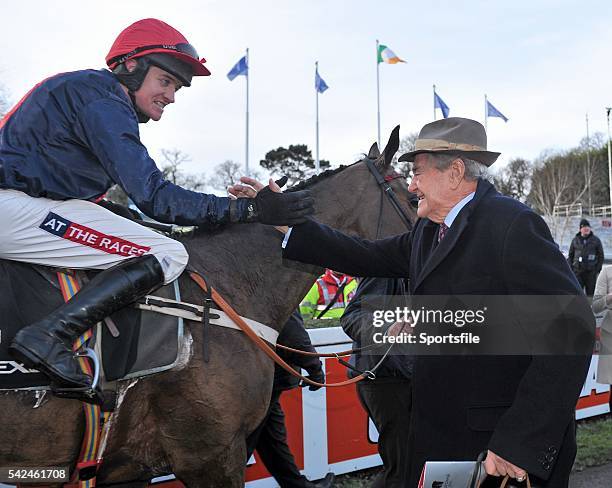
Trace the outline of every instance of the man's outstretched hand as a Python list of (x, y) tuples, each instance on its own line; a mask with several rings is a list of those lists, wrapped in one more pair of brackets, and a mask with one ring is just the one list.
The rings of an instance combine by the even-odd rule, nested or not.
[[(227, 190), (230, 197), (239, 198), (255, 198), (258, 192), (266, 187), (264, 184), (253, 178), (244, 176), (240, 178), (240, 183), (228, 186)], [(282, 192), (282, 186), (286, 185), (287, 178), (286, 176), (275, 182), (271, 177), (269, 180), (269, 186), (272, 191), (278, 193)]]
[(309, 191), (305, 190), (283, 193), (281, 188), (287, 181), (286, 176), (275, 182), (271, 177), (268, 186), (264, 186), (261, 182), (249, 177), (241, 177), (241, 183), (228, 187), (229, 198), (248, 198), (253, 200), (254, 213), (251, 221), (258, 221), (265, 224), (275, 225), (282, 232), (286, 232), (286, 228), (277, 226), (289, 226), (303, 223), (309, 215), (314, 214), (314, 200), (311, 196)]

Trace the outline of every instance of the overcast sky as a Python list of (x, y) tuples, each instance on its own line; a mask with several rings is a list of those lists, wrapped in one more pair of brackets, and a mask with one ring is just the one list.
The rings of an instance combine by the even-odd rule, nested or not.
[(180, 30), (207, 61), (212, 77), (195, 79), (191, 88), (179, 91), (175, 105), (167, 108), (161, 121), (142, 125), (142, 138), (153, 157), (159, 161), (161, 148), (179, 148), (193, 159), (184, 168), (191, 172), (208, 171), (227, 158), (245, 164), (245, 77), (239, 77), (230, 83), (225, 74), (250, 47), (251, 165), (256, 165), (269, 149), (305, 142), (314, 152), (315, 138), (314, 62), (319, 60), (319, 72), (330, 88), (320, 96), (320, 156), (336, 164), (353, 163), (376, 139), (376, 39), (390, 48), (407, 63), (380, 66), (382, 126), (383, 140), (396, 124), (401, 124), (401, 136), (417, 130), (433, 119), (432, 84), (449, 107), (451, 116), (462, 116), (484, 121), (484, 95), (511, 120), (489, 119), (489, 149), (503, 152), (499, 165), (515, 157), (536, 158), (544, 149), (573, 147), (586, 135), (585, 114), (589, 114), (591, 132), (606, 132), (605, 106), (612, 105), (610, 55), (612, 48), (612, 4), (611, 0), (415, 1), (315, 0), (135, 1), (23, 1), (3, 3), (0, 78), (15, 102), (39, 80), (58, 72), (104, 67), (104, 57), (118, 32), (139, 18), (158, 17)]

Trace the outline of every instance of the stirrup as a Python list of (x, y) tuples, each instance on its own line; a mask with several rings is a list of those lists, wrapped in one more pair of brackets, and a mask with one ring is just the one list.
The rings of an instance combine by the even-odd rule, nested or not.
[(100, 376), (100, 364), (97, 356), (94, 350), (90, 348), (84, 348), (82, 352), (77, 353), (75, 357), (87, 357), (93, 362), (94, 370), (94, 374), (91, 386), (72, 388), (51, 384), (51, 390), (54, 395), (61, 398), (77, 399), (89, 403), (100, 405), (104, 404), (104, 395), (98, 384)]

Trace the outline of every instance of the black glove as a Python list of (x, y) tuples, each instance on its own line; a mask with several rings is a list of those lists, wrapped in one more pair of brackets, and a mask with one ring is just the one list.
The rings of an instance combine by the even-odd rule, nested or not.
[[(325, 375), (321, 367), (315, 370), (309, 371), (307, 378), (313, 381), (320, 383), (325, 383)], [(309, 385), (302, 380), (300, 383), (300, 386), (303, 387), (308, 385), (310, 391), (315, 391), (320, 389), (320, 386)]]
[[(306, 190), (284, 193), (273, 192), (268, 186), (259, 191), (254, 199), (244, 198), (230, 201), (230, 222), (260, 222), (265, 224), (281, 226), (286, 225), (290, 226), (305, 222), (307, 217), (314, 213), (314, 199), (310, 196), (310, 191)], [(288, 181), (286, 176), (275, 182), (281, 187)]]
[(314, 200), (311, 196), (310, 191), (304, 190), (286, 193), (277, 193), (272, 191), (269, 187), (265, 187), (264, 189), (260, 190), (254, 200), (255, 215), (261, 223), (272, 225), (295, 225), (305, 222), (308, 216), (314, 214)]

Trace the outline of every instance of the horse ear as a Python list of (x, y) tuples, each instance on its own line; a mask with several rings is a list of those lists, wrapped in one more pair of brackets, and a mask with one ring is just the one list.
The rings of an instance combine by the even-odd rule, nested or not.
[(383, 151), (384, 159), (384, 167), (386, 168), (390, 165), (393, 158), (399, 147), (399, 131), (400, 127), (398, 124), (392, 131), (387, 144)]
[(380, 152), (378, 146), (379, 145), (375, 142), (371, 147), (368, 154), (368, 158), (371, 159), (378, 159), (380, 156)]

